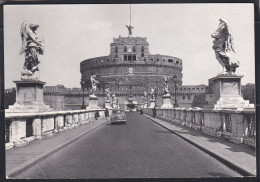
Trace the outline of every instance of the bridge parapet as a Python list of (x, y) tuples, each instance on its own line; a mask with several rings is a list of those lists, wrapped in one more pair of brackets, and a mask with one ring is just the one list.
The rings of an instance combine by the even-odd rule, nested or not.
[(80, 110), (60, 111), (56, 111), (33, 113), (5, 113), (5, 137), (6, 149), (14, 147), (19, 147), (23, 146), (27, 144), (31, 141), (38, 139), (42, 139), (47, 137), (52, 136), (57, 133), (67, 129), (71, 129), (90, 122), (95, 119), (95, 112), (99, 110), (100, 118), (104, 117), (104, 109), (99, 109), (97, 110)]
[[(255, 108), (242, 109), (232, 110), (231, 109), (215, 110), (196, 108), (179, 108), (165, 109), (157, 108), (156, 111), (156, 117), (157, 117), (173, 124), (181, 125), (198, 131), (211, 136), (226, 139), (233, 143), (240, 144), (244, 144), (256, 148), (256, 127)], [(149, 108), (143, 109), (143, 113), (153, 116), (153, 111)]]

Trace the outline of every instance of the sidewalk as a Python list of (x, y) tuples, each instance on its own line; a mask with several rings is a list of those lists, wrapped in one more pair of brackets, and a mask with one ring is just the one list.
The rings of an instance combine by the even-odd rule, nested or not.
[(205, 152), (221, 161), (233, 169), (238, 171), (244, 175), (249, 176), (256, 176), (256, 157), (255, 150), (249, 147), (231, 143), (225, 140), (218, 138), (208, 136), (202, 133), (186, 127), (179, 125), (174, 125), (160, 119), (154, 118), (148, 115), (144, 114), (143, 115), (158, 124), (174, 133), (190, 143), (196, 146)]
[(47, 138), (43, 140), (36, 140), (25, 146), (20, 148), (13, 148), (6, 151), (6, 176), (11, 177), (34, 164), (45, 157), (67, 145), (85, 134), (107, 122), (109, 119), (102, 118), (98, 120), (93, 120), (86, 124), (72, 129), (68, 129), (58, 133), (59, 134)]

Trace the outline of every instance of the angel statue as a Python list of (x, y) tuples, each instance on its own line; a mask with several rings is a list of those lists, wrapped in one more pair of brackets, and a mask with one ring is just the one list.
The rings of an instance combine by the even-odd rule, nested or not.
[(128, 30), (129, 34), (128, 36), (131, 37), (132, 35), (132, 29), (135, 28), (130, 25), (128, 26), (127, 24), (126, 26)]
[(229, 22), (225, 19), (222, 18), (218, 20), (220, 21), (220, 22), (218, 27), (216, 31), (210, 36), (215, 39), (213, 42), (213, 47), (212, 47), (215, 52), (216, 58), (219, 62), (223, 68), (221, 75), (224, 71), (224, 67), (226, 70), (227, 74), (234, 74), (236, 70), (237, 67), (239, 67), (239, 61), (238, 61), (231, 57), (231, 52), (233, 52), (235, 53), (233, 42), (233, 37), (231, 33), (231, 30)]
[(38, 66), (40, 62), (38, 58), (39, 54), (43, 55), (44, 51), (44, 39), (40, 40), (37, 34), (36, 35), (36, 31), (39, 27), (39, 25), (35, 23), (31, 23), (24, 21), (21, 26), (20, 33), (22, 40), (22, 46), (19, 55), (25, 54), (25, 62), (23, 68), (22, 75), (22, 79), (37, 79), (37, 77), (33, 75), (35, 71), (39, 71), (39, 67)]
[(92, 87), (91, 92), (90, 90), (90, 95), (93, 95), (94, 97), (94, 93), (95, 93), (97, 88), (97, 84), (99, 83), (96, 79), (96, 75), (92, 75), (90, 78), (91, 83)]
[(111, 95), (111, 93), (109, 89), (110, 88), (106, 88), (105, 92), (106, 90), (106, 99), (109, 100)]
[(169, 94), (168, 81), (168, 76), (164, 75), (163, 77), (164, 83), (164, 90), (163, 88), (164, 92), (164, 96), (165, 95)]

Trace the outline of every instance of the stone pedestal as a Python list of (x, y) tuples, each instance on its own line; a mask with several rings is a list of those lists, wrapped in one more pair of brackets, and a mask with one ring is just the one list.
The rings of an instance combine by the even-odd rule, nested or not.
[(152, 100), (151, 99), (149, 108), (154, 108), (155, 106), (155, 102), (156, 101)]
[(111, 109), (112, 108), (110, 104), (110, 102), (111, 101), (107, 100), (105, 102), (105, 108)]
[(163, 94), (162, 100), (163, 98), (163, 103), (161, 107), (159, 108), (164, 109), (169, 108), (173, 108), (173, 105), (171, 103), (171, 98), (170, 94), (165, 94), (164, 96)]
[(98, 103), (97, 96), (93, 95), (90, 95), (89, 98), (89, 107), (88, 105), (87, 109), (101, 109), (98, 105)]
[(253, 104), (249, 104), (249, 101), (245, 100), (242, 98), (241, 89), (241, 78), (244, 76), (234, 75), (219, 75), (209, 80), (209, 84), (210, 90), (208, 90), (214, 94), (213, 104), (209, 107), (216, 109), (228, 109), (247, 108), (253, 108), (254, 106)]
[(143, 108), (147, 108), (148, 107), (148, 103), (146, 101), (143, 105)]
[(16, 85), (16, 103), (4, 111), (9, 112), (22, 113), (27, 112), (25, 113), (34, 112), (44, 112), (54, 110), (49, 107), (49, 106), (44, 104), (43, 99), (43, 85), (46, 83), (41, 81), (35, 80), (24, 80), (20, 81), (13, 81)]

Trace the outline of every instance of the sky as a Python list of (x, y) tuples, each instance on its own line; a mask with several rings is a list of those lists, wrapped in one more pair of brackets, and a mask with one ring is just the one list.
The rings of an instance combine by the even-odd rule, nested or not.
[[(130, 4), (108, 4), (106, 5), (8, 5), (4, 6), (4, 53), (5, 75), (5, 88), (15, 87), (14, 80), (20, 80), (22, 70), (24, 62), (24, 55), (19, 55), (21, 44), (20, 29), (22, 22), (26, 21), (36, 23), (40, 26), (37, 33), (40, 38), (44, 38), (45, 42), (45, 53), (39, 57), (40, 61), (40, 72), (37, 73), (40, 80), (46, 82), (46, 86), (54, 86), (60, 84), (70, 88), (75, 87), (80, 87), (80, 62), (90, 58), (109, 55), (110, 49), (110, 44), (118, 35), (127, 36), (128, 32), (125, 26), (130, 24)], [(194, 85), (203, 84), (208, 85), (208, 79), (212, 78), (222, 71), (222, 68), (216, 59), (215, 54), (212, 48), (213, 44), (213, 39), (210, 35), (217, 29), (220, 18), (226, 18), (230, 23), (231, 29), (234, 39), (234, 44), (236, 52), (232, 55), (240, 62), (240, 66), (235, 73), (245, 76), (242, 79), (242, 84), (251, 83), (255, 83), (254, 30), (254, 10), (253, 4), (237, 4), (132, 4), (132, 16), (133, 36), (146, 37), (150, 47), (149, 48), (151, 54), (156, 54), (167, 55), (177, 57), (183, 60), (183, 85)]]

